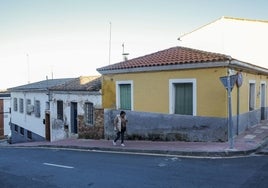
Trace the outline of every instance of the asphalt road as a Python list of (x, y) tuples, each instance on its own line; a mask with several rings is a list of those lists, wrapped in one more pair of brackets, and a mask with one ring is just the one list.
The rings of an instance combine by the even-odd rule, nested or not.
[(82, 188), (86, 187), (99, 188), (126, 188), (130, 187), (149, 188), (196, 188), (208, 187), (218, 188), (222, 187), (227, 188), (231, 187), (235, 188), (239, 187), (244, 188), (268, 188), (268, 156), (255, 156), (238, 158), (212, 159), (185, 158), (161, 156), (152, 156), (114, 153), (104, 153), (88, 151), (82, 151), (51, 149), (15, 148), (8, 148), (2, 147), (0, 150), (0, 187), (3, 188), (36, 188), (59, 188)]

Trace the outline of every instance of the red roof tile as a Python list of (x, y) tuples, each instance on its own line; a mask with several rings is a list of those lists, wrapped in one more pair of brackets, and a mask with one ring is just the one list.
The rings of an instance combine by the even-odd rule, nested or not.
[(104, 71), (115, 70), (124, 69), (139, 68), (143, 67), (162, 66), (172, 65), (185, 64), (201, 63), (206, 62), (219, 62), (229, 60), (230, 57), (226, 55), (198, 50), (184, 47), (174, 47), (160, 51), (147, 55), (132, 59), (128, 60), (118, 63), (103, 67), (97, 69), (99, 72)]

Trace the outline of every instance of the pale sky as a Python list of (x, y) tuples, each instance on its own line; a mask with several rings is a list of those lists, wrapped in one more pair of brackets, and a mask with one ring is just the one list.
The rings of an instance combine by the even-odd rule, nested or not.
[(142, 0), (0, 0), (0, 63), (1, 67), (0, 80), (0, 89), (4, 89), (42, 80), (52, 77), (56, 78), (77, 77), (82, 75), (86, 76), (99, 74), (95, 69), (109, 64), (109, 43), (111, 30), (111, 49), (110, 64), (122, 61), (122, 46), (124, 42), (125, 52), (129, 53), (129, 59), (179, 45), (177, 38), (181, 35), (224, 16), (253, 19), (268, 20), (268, 0), (262, 0)]

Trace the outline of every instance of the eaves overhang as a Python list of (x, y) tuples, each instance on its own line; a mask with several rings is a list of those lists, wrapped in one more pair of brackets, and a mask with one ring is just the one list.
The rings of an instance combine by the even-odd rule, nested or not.
[(268, 69), (266, 68), (251, 64), (236, 60), (231, 60), (230, 63), (229, 67), (231, 68), (240, 69), (241, 71), (245, 71), (257, 74), (268, 75)]
[(191, 63), (184, 64), (168, 65), (156, 66), (140, 67), (121, 69), (100, 70), (98, 70), (100, 74), (104, 75), (111, 74), (133, 73), (140, 72), (150, 72), (161, 71), (176, 70), (195, 69), (206, 68), (221, 67), (225, 67), (229, 65), (229, 61), (221, 61), (217, 62), (209, 62)]
[(135, 73), (142, 72), (148, 72), (163, 71), (176, 70), (197, 69), (210, 68), (223, 67), (227, 67), (243, 71), (251, 72), (252, 73), (259, 74), (268, 75), (268, 69), (261, 67), (248, 63), (233, 59), (231, 59), (226, 61), (210, 62), (190, 63), (184, 64), (168, 65), (158, 66), (138, 67), (134, 68), (118, 69), (102, 70), (98, 70), (100, 74), (104, 75), (113, 74)]

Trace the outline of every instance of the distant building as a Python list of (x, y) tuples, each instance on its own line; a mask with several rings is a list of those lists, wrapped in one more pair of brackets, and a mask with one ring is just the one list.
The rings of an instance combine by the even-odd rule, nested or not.
[(5, 136), (9, 135), (11, 131), (9, 123), (10, 123), (10, 93), (7, 91), (0, 91), (0, 139), (5, 137), (3, 136)]
[(268, 20), (258, 20), (238, 18), (228, 17), (223, 17), (212, 22), (198, 28), (190, 32), (183, 35), (179, 36), (179, 45), (182, 46), (202, 50), (229, 55), (233, 58), (238, 59), (241, 61), (268, 68), (268, 55), (267, 51), (268, 47)]

